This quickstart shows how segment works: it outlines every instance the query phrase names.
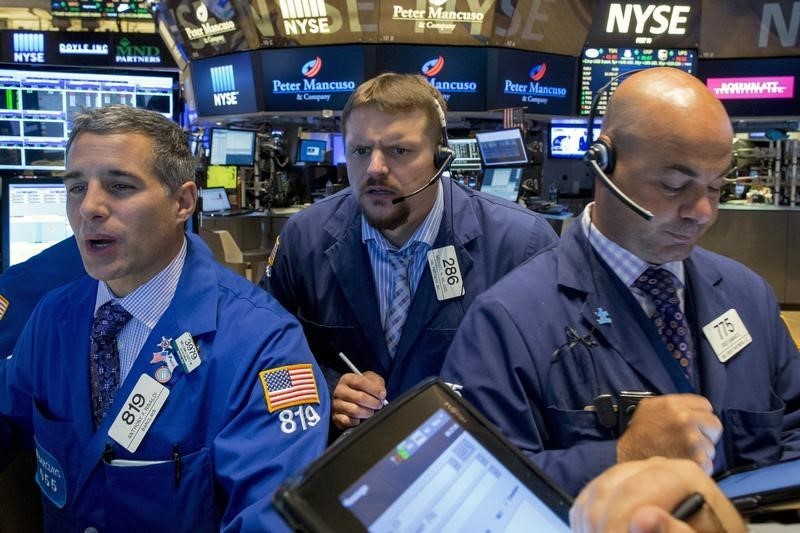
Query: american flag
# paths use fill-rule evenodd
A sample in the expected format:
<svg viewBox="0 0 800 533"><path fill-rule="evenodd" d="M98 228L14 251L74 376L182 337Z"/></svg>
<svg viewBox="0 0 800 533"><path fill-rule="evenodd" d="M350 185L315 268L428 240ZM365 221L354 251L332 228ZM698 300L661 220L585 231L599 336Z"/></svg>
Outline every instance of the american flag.
<svg viewBox="0 0 800 533"><path fill-rule="evenodd" d="M4 297L0 295L0 318L1 320L9 306L9 301Z"/></svg>
<svg viewBox="0 0 800 533"><path fill-rule="evenodd" d="M309 403L319 403L319 395L311 364L298 364L260 371L259 376L264 389L267 406L270 413L283 408Z"/></svg>

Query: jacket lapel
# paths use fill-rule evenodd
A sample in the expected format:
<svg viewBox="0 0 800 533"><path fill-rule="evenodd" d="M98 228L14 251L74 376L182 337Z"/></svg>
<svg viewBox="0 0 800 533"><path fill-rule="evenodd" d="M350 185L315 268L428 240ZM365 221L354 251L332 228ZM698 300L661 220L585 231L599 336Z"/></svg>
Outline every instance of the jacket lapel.
<svg viewBox="0 0 800 533"><path fill-rule="evenodd" d="M368 343L371 352L375 354L382 367L379 372L386 376L392 362L387 349L380 319L380 315L369 258L362 240L360 221L361 209L356 205L346 209L340 209L324 227L336 241L325 252L333 272L353 315L364 333L364 340ZM356 204L355 199L351 197L348 201ZM344 227L344 231L335 229ZM351 220L345 220L348 215Z"/></svg>
<svg viewBox="0 0 800 533"><path fill-rule="evenodd" d="M710 344L703 333L702 328L734 306L725 298L722 275L713 263L703 260L697 254L693 254L684 263L686 268L687 288L693 312L693 320L696 325L692 332L695 348L699 356L701 387L702 394L707 397L718 413L724 399L727 385L725 364L720 362ZM701 298L695 297L702 294Z"/></svg>
<svg viewBox="0 0 800 533"><path fill-rule="evenodd" d="M618 278L597 255L584 234L580 221L570 227L562 238L558 250L558 281L560 288L585 292L581 313L583 324L596 340L614 351L648 384L651 391L657 393L674 391L675 384L659 358L654 356L654 350L659 349L653 338L647 334L643 327L647 318L638 303ZM606 324L601 317L606 317L612 321Z"/></svg>
<svg viewBox="0 0 800 533"><path fill-rule="evenodd" d="M471 241L482 234L478 219L468 202L463 201L463 192L449 180L443 179L443 183L444 208L439 230L433 248L435 249L453 244L455 249L463 282L473 266L473 260L466 248ZM441 309L449 304L463 300L464 296L440 302L437 298L429 265L423 269L420 280L414 295L409 312L395 356L396 364L412 352L420 336ZM451 188L453 203L450 204ZM468 290L465 283L464 289Z"/></svg>

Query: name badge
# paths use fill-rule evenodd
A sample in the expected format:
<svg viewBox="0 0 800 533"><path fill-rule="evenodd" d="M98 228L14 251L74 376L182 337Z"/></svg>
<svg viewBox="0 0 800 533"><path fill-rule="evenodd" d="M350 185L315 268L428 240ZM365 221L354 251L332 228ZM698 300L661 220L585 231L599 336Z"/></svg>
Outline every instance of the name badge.
<svg viewBox="0 0 800 533"><path fill-rule="evenodd" d="M174 340L172 344L178 359L184 371L188 374L200 366L201 362L198 350L189 332L185 332Z"/></svg>
<svg viewBox="0 0 800 533"><path fill-rule="evenodd" d="M738 313L735 309L730 309L712 321L702 328L703 333L711 345L720 362L726 362L746 346L752 342L752 338L740 317Z"/></svg>
<svg viewBox="0 0 800 533"><path fill-rule="evenodd" d="M464 295L463 280L454 245L450 245L429 251L427 257L437 297L439 301L460 297Z"/></svg>
<svg viewBox="0 0 800 533"><path fill-rule="evenodd" d="M131 453L135 453L167 399L170 390L147 374L142 374L133 390L125 402L108 432L108 436L114 440Z"/></svg>

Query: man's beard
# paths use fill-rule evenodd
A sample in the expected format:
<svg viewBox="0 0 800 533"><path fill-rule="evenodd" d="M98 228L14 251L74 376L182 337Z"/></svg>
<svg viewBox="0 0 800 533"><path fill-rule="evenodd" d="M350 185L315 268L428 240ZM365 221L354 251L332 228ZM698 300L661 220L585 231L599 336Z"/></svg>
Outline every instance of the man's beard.
<svg viewBox="0 0 800 533"><path fill-rule="evenodd" d="M407 222L410 214L410 207L404 202L395 205L395 206L388 216L377 218L373 217L367 210L362 210L364 216L369 224L376 229L380 231L390 231L395 229Z"/></svg>

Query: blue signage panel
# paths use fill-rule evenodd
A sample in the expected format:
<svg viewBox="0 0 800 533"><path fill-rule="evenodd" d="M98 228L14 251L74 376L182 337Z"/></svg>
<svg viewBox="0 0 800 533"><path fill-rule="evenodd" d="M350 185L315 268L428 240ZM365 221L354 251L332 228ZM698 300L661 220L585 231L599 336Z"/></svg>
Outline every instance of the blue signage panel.
<svg viewBox="0 0 800 533"><path fill-rule="evenodd" d="M264 99L264 111L290 111L341 110L356 87L364 81L364 48L361 44L340 46L267 49L259 51L261 66L261 81Z"/></svg>
<svg viewBox="0 0 800 533"><path fill-rule="evenodd" d="M199 116L218 116L253 113L259 111L259 100L253 76L253 56L251 52L240 53L195 60L191 63L192 77Z"/></svg>
<svg viewBox="0 0 800 533"><path fill-rule="evenodd" d="M508 49L489 49L488 64L492 66L489 72L487 107L491 109L508 108L524 108L527 113L554 115L570 115L574 113L575 91L576 58L566 56Z"/></svg>
<svg viewBox="0 0 800 533"><path fill-rule="evenodd" d="M377 47L376 56L376 64L381 71L392 71L402 73L415 73L423 76L444 95L449 111L486 111L486 89L487 49L480 47L429 46L406 45L386 45Z"/></svg>

